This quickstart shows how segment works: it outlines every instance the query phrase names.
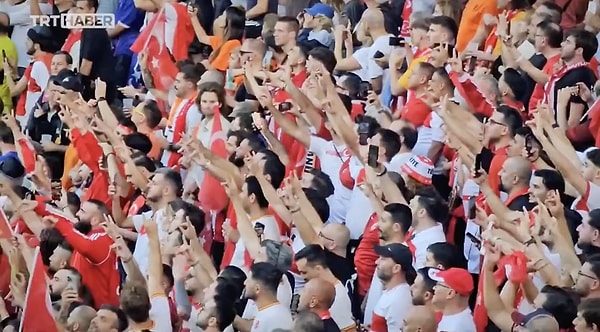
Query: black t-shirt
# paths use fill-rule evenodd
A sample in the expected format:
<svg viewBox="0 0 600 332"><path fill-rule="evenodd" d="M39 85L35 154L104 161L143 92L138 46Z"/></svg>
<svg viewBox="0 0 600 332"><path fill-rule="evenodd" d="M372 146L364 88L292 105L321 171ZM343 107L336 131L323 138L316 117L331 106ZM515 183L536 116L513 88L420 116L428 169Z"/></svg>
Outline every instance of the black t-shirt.
<svg viewBox="0 0 600 332"><path fill-rule="evenodd" d="M327 264L328 266L336 278L338 278L345 286L347 279L348 281L355 272L352 262L347 259L329 251L325 249Z"/></svg>
<svg viewBox="0 0 600 332"><path fill-rule="evenodd" d="M555 82L554 89L554 102L553 109L556 109L557 102L558 96L558 91L563 88L576 86L577 83L584 83L587 87L592 88L597 80L595 74L588 66L584 66L572 70L566 73L562 78ZM586 103L578 96L572 96L570 100L571 103L581 104L586 105ZM566 115L568 120L570 113L570 109L568 106ZM583 113L587 110L587 106L586 106Z"/></svg>
<svg viewBox="0 0 600 332"><path fill-rule="evenodd" d="M51 27L52 32L54 41L55 41L61 46L63 45L70 32L70 29L64 28L60 25L56 26ZM57 6L55 5L54 4L52 14L55 15L67 14L69 10L67 10L60 12Z"/></svg>
<svg viewBox="0 0 600 332"><path fill-rule="evenodd" d="M325 319L322 320L322 321L324 325L324 331L327 332L340 332L340 330L338 326L335 322L330 316L329 318Z"/></svg>
<svg viewBox="0 0 600 332"><path fill-rule="evenodd" d="M351 24L352 30L357 25L361 18L366 8L363 2L359 0L352 0L344 4L343 12L349 20Z"/></svg>
<svg viewBox="0 0 600 332"><path fill-rule="evenodd" d="M526 83L524 89L525 93L522 101L525 107L528 108L530 98L534 90L536 83L524 70L521 74ZM534 67L541 71L547 62L547 60L544 55L540 54L534 54L529 60Z"/></svg>
<svg viewBox="0 0 600 332"><path fill-rule="evenodd" d="M534 204L530 202L529 193L521 195L513 199L507 207L511 210L514 211L523 211L523 208L525 208L529 211L530 210L534 207Z"/></svg>
<svg viewBox="0 0 600 332"><path fill-rule="evenodd" d="M106 82L110 82L114 81L116 75L114 75L114 66L115 64L111 41L110 37L105 29L84 29L81 36L80 53L80 64L83 59L90 61L93 63L89 78L94 79L99 78Z"/></svg>

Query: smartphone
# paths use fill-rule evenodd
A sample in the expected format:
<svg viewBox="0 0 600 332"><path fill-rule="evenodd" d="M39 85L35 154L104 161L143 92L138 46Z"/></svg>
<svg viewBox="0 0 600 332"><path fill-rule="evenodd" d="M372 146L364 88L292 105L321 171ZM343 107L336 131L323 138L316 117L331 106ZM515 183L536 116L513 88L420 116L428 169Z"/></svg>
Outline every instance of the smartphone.
<svg viewBox="0 0 600 332"><path fill-rule="evenodd" d="M482 154L480 151L475 157L475 173L477 176L481 175L482 165Z"/></svg>
<svg viewBox="0 0 600 332"><path fill-rule="evenodd" d="M358 126L359 144L365 146L363 145L367 145L368 135L370 130L370 126L369 123L365 122L361 122Z"/></svg>
<svg viewBox="0 0 600 332"><path fill-rule="evenodd" d="M361 82L359 87L358 98L362 100L366 100L369 93L369 91L373 91L372 86L370 82Z"/></svg>
<svg viewBox="0 0 600 332"><path fill-rule="evenodd" d="M379 59L384 57L385 56L384 53L383 53L380 51L376 51L376 52L373 56L374 59Z"/></svg>
<svg viewBox="0 0 600 332"><path fill-rule="evenodd" d="M475 72L476 67L477 63L477 57L471 56L470 58L469 56L467 67L467 73L471 75Z"/></svg>
<svg viewBox="0 0 600 332"><path fill-rule="evenodd" d="M466 235L475 245L480 246L481 246L482 242L482 240L478 237L469 232L467 232Z"/></svg>
<svg viewBox="0 0 600 332"><path fill-rule="evenodd" d="M269 50L268 49L263 58L263 62L262 64L264 69L266 69L270 70L271 66L271 62L273 57L274 56L273 51Z"/></svg>
<svg viewBox="0 0 600 332"><path fill-rule="evenodd" d="M261 129L256 126L256 123L262 123L262 114L259 112L253 112L251 116L252 116L253 121L252 126L254 131L259 132Z"/></svg>
<svg viewBox="0 0 600 332"><path fill-rule="evenodd" d="M291 110L292 106L291 102L282 102L284 103L280 103L278 107L279 112L283 113Z"/></svg>
<svg viewBox="0 0 600 332"><path fill-rule="evenodd" d="M369 147L368 154L368 158L367 163L370 167L375 168L379 166L378 160L379 154L379 147L375 145L370 145Z"/></svg>
<svg viewBox="0 0 600 332"><path fill-rule="evenodd" d="M404 38L400 37L391 36L393 37L389 37L389 46L401 46L401 44L404 44Z"/></svg>

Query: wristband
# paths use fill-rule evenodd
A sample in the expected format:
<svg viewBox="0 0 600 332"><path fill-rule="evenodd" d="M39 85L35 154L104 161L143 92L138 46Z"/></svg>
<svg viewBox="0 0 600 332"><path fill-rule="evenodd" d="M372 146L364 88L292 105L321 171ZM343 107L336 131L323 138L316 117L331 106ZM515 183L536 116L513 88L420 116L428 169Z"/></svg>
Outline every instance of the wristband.
<svg viewBox="0 0 600 332"><path fill-rule="evenodd" d="M554 129L561 127L556 123L553 123L552 126L553 130Z"/></svg>
<svg viewBox="0 0 600 332"><path fill-rule="evenodd" d="M536 243L535 239L532 236L530 239L524 242L523 241L523 245L527 247L528 246Z"/></svg>
<svg viewBox="0 0 600 332"><path fill-rule="evenodd" d="M380 177L386 174L387 173L387 169L385 166L383 170L381 173L376 174L377 177Z"/></svg>

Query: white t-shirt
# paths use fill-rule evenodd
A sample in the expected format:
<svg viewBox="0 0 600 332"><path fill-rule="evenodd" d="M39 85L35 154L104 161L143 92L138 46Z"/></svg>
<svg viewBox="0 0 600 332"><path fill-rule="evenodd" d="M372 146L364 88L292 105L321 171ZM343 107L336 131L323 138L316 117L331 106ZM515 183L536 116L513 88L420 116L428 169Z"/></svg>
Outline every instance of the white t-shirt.
<svg viewBox="0 0 600 332"><path fill-rule="evenodd" d="M356 180L360 172L363 168L362 164L358 161L356 157L352 157L349 164L351 177L355 180L355 185L352 191L350 201L345 219L346 225L350 232L350 239L356 240L360 238L368 221L374 210L369 200L358 186Z"/></svg>
<svg viewBox="0 0 600 332"><path fill-rule="evenodd" d="M251 332L270 332L277 329L291 330L293 323L289 306L280 303L276 303L265 308L259 309L252 325Z"/></svg>
<svg viewBox="0 0 600 332"><path fill-rule="evenodd" d="M368 82L369 80L368 70L369 52L369 47L364 47L355 51L352 55L362 68L351 71L360 77L361 81Z"/></svg>
<svg viewBox="0 0 600 332"><path fill-rule="evenodd" d="M277 290L277 299L281 305L286 305L291 306L292 294L292 290L287 277L283 276ZM249 299L246 306L242 316L243 319L255 319L259 311L257 306L254 301Z"/></svg>
<svg viewBox="0 0 600 332"><path fill-rule="evenodd" d="M164 216L164 209L157 210L155 215L153 211L148 211L141 214L132 216L131 218L135 229L138 234L133 254L142 275L146 276L148 267L149 251L149 241L144 228L144 219L149 219L154 218L158 225L158 230L159 240L164 240L168 237L168 233L166 232L164 223L166 218Z"/></svg>
<svg viewBox="0 0 600 332"><path fill-rule="evenodd" d="M391 289L386 289L382 294L378 301L373 312L373 316L371 324L371 331L376 332L399 331L403 326L405 314L413 307L411 293L409 284L403 283Z"/></svg>
<svg viewBox="0 0 600 332"><path fill-rule="evenodd" d="M291 231L291 237L290 235L291 243L291 247L294 255L305 247L305 245L301 238L301 237L297 229L294 226ZM300 294L303 288L306 283L305 279L297 273L291 272L294 278L295 282L295 286L293 292L295 294Z"/></svg>
<svg viewBox="0 0 600 332"><path fill-rule="evenodd" d="M27 54L27 49L26 42L28 30L33 27L33 21L31 16L29 0L25 2L7 7L7 12L10 21L10 25L14 27L11 38L14 43L15 44L18 56L17 66L20 67L25 68L30 64L31 56ZM52 14L52 6L46 3L40 3L39 5L43 14L48 15Z"/></svg>
<svg viewBox="0 0 600 332"><path fill-rule="evenodd" d="M329 176L334 187L334 194L328 200L330 207L330 216L329 221L336 222L344 222L346 215L352 192L351 190L342 185L340 178L340 169L343 164L350 156L350 152L346 145L337 146L331 141L327 141L319 137L313 135L310 139L310 145L309 149L319 158L322 171Z"/></svg>
<svg viewBox="0 0 600 332"><path fill-rule="evenodd" d="M401 168L410 158L413 154L412 152L405 152L403 153L399 153L397 154L391 159L389 163L384 163L384 165L388 171L392 171L397 173L401 173Z"/></svg>
<svg viewBox="0 0 600 332"><path fill-rule="evenodd" d="M256 223L260 223L264 225L264 231L263 235L264 239L270 239L281 243L281 237L279 227L274 217L270 215L267 215L255 220L250 221L254 227ZM235 249L230 264L245 270L245 256L246 248L241 238L236 243Z"/></svg>
<svg viewBox="0 0 600 332"><path fill-rule="evenodd" d="M377 276L377 273L375 272L372 277L372 281L369 288L367 296L367 302L365 307L364 318L364 325L368 326L372 324L373 314L375 308L383 292L383 285L381 281Z"/></svg>
<svg viewBox="0 0 600 332"><path fill-rule="evenodd" d="M411 240L416 249L413 266L417 270L425 266L426 257L427 253L427 248L432 244L442 242L446 242L446 237L442 225L438 223L437 225L424 230L414 234L413 240Z"/></svg>
<svg viewBox="0 0 600 332"><path fill-rule="evenodd" d="M351 307L351 303L346 287L342 283L338 281L335 286L336 295L335 296L334 302L330 309L330 313L332 318L339 327L342 332L356 325L355 324L352 314Z"/></svg>
<svg viewBox="0 0 600 332"><path fill-rule="evenodd" d="M194 129L199 125L202 120L203 116L194 102L189 108L186 115L185 128L185 133L192 133ZM169 126L164 129L164 135L167 141L171 143L178 143L174 141L175 132L174 129L175 123L179 115L183 110L188 101L186 100L182 100L175 111L173 118L173 123ZM164 151L160 162L164 165L168 165L169 157L170 159L171 152L167 151Z"/></svg>
<svg viewBox="0 0 600 332"><path fill-rule="evenodd" d="M32 91L28 88L26 96L25 109L25 115L22 117L28 122L29 116L39 100L43 92L46 88L50 75L49 71L44 62L40 61L36 61L32 64L31 75L28 84L30 86L34 86L36 85L42 90L38 91Z"/></svg>
<svg viewBox="0 0 600 332"><path fill-rule="evenodd" d="M459 313L452 315L443 315L441 320L438 324L437 332L476 332L476 330L472 314L470 309L466 308L465 310Z"/></svg>
<svg viewBox="0 0 600 332"><path fill-rule="evenodd" d="M578 206L582 200L585 201L585 205L589 211L600 208L600 185L598 185L588 181L587 186L586 194L584 196L580 196L574 201L572 205L572 209L578 211L582 210L585 211L584 209L578 208Z"/></svg>
<svg viewBox="0 0 600 332"><path fill-rule="evenodd" d="M166 295L151 295L151 308L149 312L149 316L153 323L153 327L149 329L149 331L156 332L161 332L172 331L172 327L170 315L170 308L168 300Z"/></svg>

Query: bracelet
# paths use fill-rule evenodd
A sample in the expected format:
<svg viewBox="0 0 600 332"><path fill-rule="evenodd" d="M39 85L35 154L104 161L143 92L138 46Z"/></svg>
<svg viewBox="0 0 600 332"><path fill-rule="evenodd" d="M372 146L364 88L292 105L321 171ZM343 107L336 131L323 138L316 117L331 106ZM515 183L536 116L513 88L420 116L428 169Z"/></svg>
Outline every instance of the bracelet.
<svg viewBox="0 0 600 332"><path fill-rule="evenodd" d="M106 101L106 98L104 97L100 97L97 99L97 103L104 101Z"/></svg>
<svg viewBox="0 0 600 332"><path fill-rule="evenodd" d="M522 243L526 247L536 243L535 239L532 236L530 239Z"/></svg>
<svg viewBox="0 0 600 332"><path fill-rule="evenodd" d="M382 172L375 175L378 177L380 177L386 174L387 173L387 169L384 165L384 168Z"/></svg>
<svg viewBox="0 0 600 332"><path fill-rule="evenodd" d="M553 123L552 126L553 129L559 128L560 127L559 124L555 123Z"/></svg>
<svg viewBox="0 0 600 332"><path fill-rule="evenodd" d="M292 214L295 213L299 212L300 210L299 206L298 208L294 209L295 210L290 210L290 211Z"/></svg>

